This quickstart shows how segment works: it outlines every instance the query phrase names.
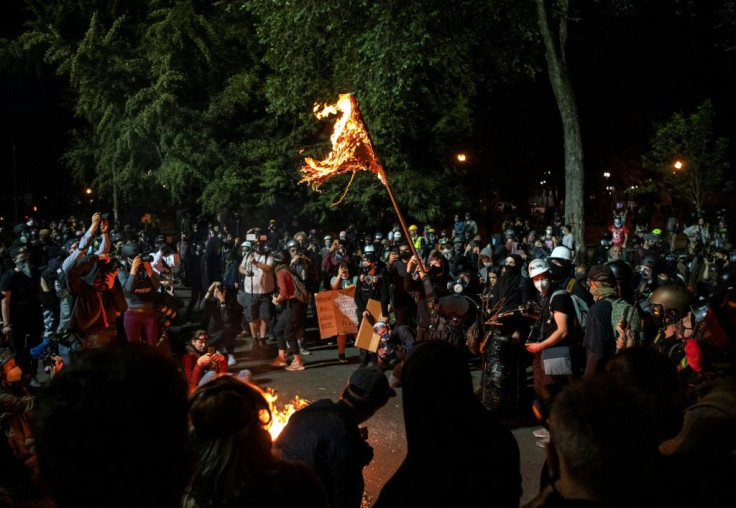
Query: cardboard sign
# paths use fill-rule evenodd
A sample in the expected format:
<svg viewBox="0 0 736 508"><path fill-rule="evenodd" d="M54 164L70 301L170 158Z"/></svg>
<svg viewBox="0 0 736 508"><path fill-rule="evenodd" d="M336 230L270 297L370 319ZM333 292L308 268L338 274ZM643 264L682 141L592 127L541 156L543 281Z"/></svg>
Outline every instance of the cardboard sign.
<svg viewBox="0 0 736 508"><path fill-rule="evenodd" d="M373 332L373 325L381 315L381 304L378 300L369 299L366 309L370 313L373 318L373 324L366 319L362 320L358 334L355 342L355 346L372 352L376 352L380 343L380 336Z"/></svg>
<svg viewBox="0 0 736 508"><path fill-rule="evenodd" d="M326 339L341 334L354 334L357 330L357 316L354 295L355 287L352 288L326 291L315 294L315 301L320 334L320 339Z"/></svg>

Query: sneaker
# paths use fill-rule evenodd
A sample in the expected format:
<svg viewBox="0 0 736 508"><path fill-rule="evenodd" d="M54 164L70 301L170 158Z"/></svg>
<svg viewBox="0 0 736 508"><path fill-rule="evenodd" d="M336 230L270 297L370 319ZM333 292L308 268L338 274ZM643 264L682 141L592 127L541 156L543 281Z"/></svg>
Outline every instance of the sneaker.
<svg viewBox="0 0 736 508"><path fill-rule="evenodd" d="M272 367L287 367L288 363L283 359L277 358L268 364Z"/></svg>
<svg viewBox="0 0 736 508"><path fill-rule="evenodd" d="M344 353L340 353L338 356L338 361L343 364L348 363L348 359L347 359L345 354Z"/></svg>
<svg viewBox="0 0 736 508"><path fill-rule="evenodd" d="M252 372L248 369L243 369L237 374L237 378L243 381L248 382L252 382L253 376Z"/></svg>
<svg viewBox="0 0 736 508"><path fill-rule="evenodd" d="M549 432L546 428L542 427L542 428L536 430L532 433L534 437L541 438L548 438L549 436Z"/></svg>
<svg viewBox="0 0 736 508"><path fill-rule="evenodd" d="M301 371L305 370L305 368L304 364L300 362L292 361L291 364L286 367L285 370L290 371Z"/></svg>
<svg viewBox="0 0 736 508"><path fill-rule="evenodd" d="M548 435L547 437L543 438L536 442L536 445L542 448L546 448L547 444L550 443L550 439Z"/></svg>
<svg viewBox="0 0 736 508"><path fill-rule="evenodd" d="M233 366L237 364L237 361L234 356L235 355L229 354L227 356L227 362L228 366Z"/></svg>
<svg viewBox="0 0 736 508"><path fill-rule="evenodd" d="M298 345L299 345L300 354L305 355L311 355L311 353L305 346L303 342L304 341L299 341Z"/></svg>

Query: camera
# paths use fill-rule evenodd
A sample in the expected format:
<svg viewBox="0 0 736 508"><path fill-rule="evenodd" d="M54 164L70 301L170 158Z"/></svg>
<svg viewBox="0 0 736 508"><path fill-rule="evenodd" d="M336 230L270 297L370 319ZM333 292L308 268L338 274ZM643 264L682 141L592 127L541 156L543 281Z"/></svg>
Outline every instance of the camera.
<svg viewBox="0 0 736 508"><path fill-rule="evenodd" d="M102 221L106 221L110 220L113 216L114 215L110 212L103 212L105 213L101 213L100 216Z"/></svg>
<svg viewBox="0 0 736 508"><path fill-rule="evenodd" d="M149 254L147 255L141 255L140 257L142 262L144 262L151 263L153 260L153 256Z"/></svg>

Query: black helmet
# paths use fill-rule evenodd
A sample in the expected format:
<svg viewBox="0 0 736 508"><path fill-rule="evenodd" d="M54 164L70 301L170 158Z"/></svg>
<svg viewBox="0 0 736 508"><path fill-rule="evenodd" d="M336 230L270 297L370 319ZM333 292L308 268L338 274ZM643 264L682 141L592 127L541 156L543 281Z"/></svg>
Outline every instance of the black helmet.
<svg viewBox="0 0 736 508"><path fill-rule="evenodd" d="M362 257L362 260L368 261L372 263L376 263L376 257L374 252L365 252Z"/></svg>
<svg viewBox="0 0 736 508"><path fill-rule="evenodd" d="M650 268L654 271L656 271L660 264L660 259L658 255L650 252L644 255L641 260L641 264Z"/></svg>
<svg viewBox="0 0 736 508"><path fill-rule="evenodd" d="M633 270L630 264L622 260L617 260L606 263L611 269L613 273L616 280L621 282L625 284L630 284L633 279Z"/></svg>
<svg viewBox="0 0 736 508"><path fill-rule="evenodd" d="M650 308L649 312L658 326L663 327L682 319L686 315L690 308L692 297L690 293L681 285L670 284L656 288L649 298Z"/></svg>
<svg viewBox="0 0 736 508"><path fill-rule="evenodd" d="M122 246L121 251L121 256L129 258L134 258L139 255L140 249L137 243L133 242L128 242Z"/></svg>

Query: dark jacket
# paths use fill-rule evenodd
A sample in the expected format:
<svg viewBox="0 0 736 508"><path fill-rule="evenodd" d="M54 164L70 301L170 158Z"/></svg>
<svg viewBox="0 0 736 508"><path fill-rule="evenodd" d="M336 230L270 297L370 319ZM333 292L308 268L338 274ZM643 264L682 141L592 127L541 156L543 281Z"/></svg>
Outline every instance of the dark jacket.
<svg viewBox="0 0 736 508"><path fill-rule="evenodd" d="M361 436L354 411L343 401L334 402L328 399L322 399L295 413L291 416L288 423L276 441L275 446L283 459L302 461L312 466L323 483L332 508L360 508L364 484L362 469L373 459L373 450Z"/></svg>
<svg viewBox="0 0 736 508"><path fill-rule="evenodd" d="M89 255L79 259L66 270L66 279L70 293L75 296L71 320L70 329L82 334L90 330L105 329L116 330L116 313L121 313L127 310L127 305L121 285L117 277L112 288L99 292L90 284L88 279L94 277L95 266L98 260L98 255Z"/></svg>

